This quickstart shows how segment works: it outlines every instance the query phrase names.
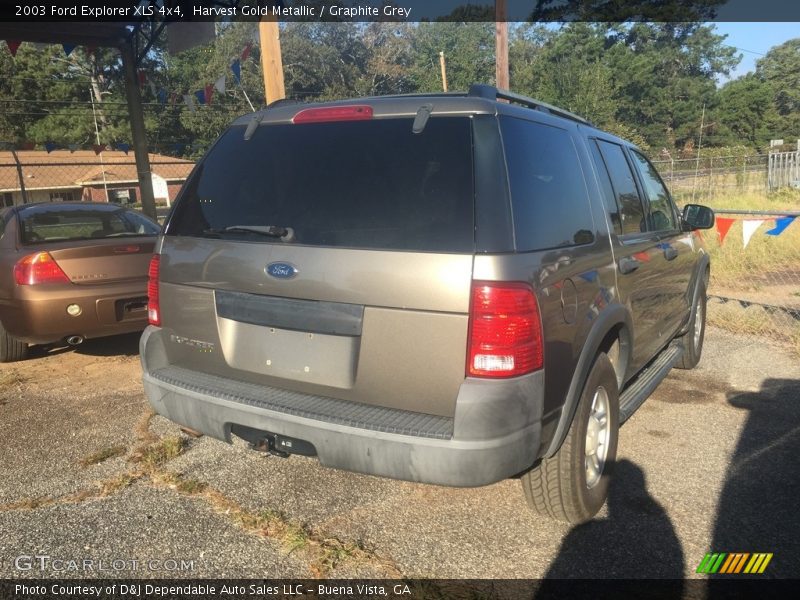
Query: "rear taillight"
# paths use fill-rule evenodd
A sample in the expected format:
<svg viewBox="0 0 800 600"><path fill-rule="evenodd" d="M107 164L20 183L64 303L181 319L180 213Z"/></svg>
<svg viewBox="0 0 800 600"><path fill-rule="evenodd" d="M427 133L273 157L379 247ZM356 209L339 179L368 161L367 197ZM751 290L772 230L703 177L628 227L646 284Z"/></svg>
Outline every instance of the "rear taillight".
<svg viewBox="0 0 800 600"><path fill-rule="evenodd" d="M152 256L149 266L148 273L148 284L147 288L148 302L148 319L150 324L156 326L161 326L159 298L159 283L160 255L157 254Z"/></svg>
<svg viewBox="0 0 800 600"><path fill-rule="evenodd" d="M68 283L71 281L53 258L48 252L40 252L25 257L16 263L13 270L15 282L19 285L35 285L53 283Z"/></svg>
<svg viewBox="0 0 800 600"><path fill-rule="evenodd" d="M314 108L306 109L299 112L292 119L292 124L313 123L339 121L345 121L368 120L373 117L373 110L371 106L365 105L351 105L345 106Z"/></svg>
<svg viewBox="0 0 800 600"><path fill-rule="evenodd" d="M518 376L543 368L543 349L541 320L537 301L531 288L523 283L489 282L474 281L472 286L467 360L467 376L495 378Z"/></svg>

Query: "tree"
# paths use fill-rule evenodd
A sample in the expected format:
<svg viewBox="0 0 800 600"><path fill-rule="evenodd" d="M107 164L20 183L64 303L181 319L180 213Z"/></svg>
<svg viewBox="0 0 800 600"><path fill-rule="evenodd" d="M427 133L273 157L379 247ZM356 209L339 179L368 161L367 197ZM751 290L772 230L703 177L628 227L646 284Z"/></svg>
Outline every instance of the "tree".
<svg viewBox="0 0 800 600"><path fill-rule="evenodd" d="M773 104L779 118L774 120L772 133L775 138L795 139L800 138L800 38L795 38L773 48L762 58L757 61L756 75L772 87L773 99Z"/></svg>
<svg viewBox="0 0 800 600"><path fill-rule="evenodd" d="M754 149L764 149L768 144L769 136L769 123L774 123L777 115L773 102L774 93L770 84L755 74L749 73L744 76L726 83L719 91L719 103L715 117L719 122L719 126L710 138L713 144L730 145L742 144Z"/></svg>

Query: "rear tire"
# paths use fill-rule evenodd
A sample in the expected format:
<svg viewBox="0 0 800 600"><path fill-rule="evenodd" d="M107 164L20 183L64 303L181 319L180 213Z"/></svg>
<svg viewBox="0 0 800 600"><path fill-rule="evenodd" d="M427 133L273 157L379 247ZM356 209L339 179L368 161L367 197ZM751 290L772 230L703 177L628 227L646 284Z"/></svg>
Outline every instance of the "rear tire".
<svg viewBox="0 0 800 600"><path fill-rule="evenodd" d="M0 322L0 363L12 362L24 360L28 354L28 347L27 343L22 342L11 336Z"/></svg>
<svg viewBox="0 0 800 600"><path fill-rule="evenodd" d="M699 363L702 352L706 322L707 306L706 288L705 284L702 280L698 285L697 296L692 311L692 315L690 319L688 332L679 338L683 349L683 353L681 358L675 365L676 368L685 369L692 369Z"/></svg>
<svg viewBox="0 0 800 600"><path fill-rule="evenodd" d="M600 509L607 498L610 472L616 456L619 421L619 398L616 374L611 362L606 354L601 353L596 358L585 384L572 423L562 446L554 456L542 460L539 466L523 475L521 482L529 506L533 511L556 520L577 524L590 520Z"/></svg>

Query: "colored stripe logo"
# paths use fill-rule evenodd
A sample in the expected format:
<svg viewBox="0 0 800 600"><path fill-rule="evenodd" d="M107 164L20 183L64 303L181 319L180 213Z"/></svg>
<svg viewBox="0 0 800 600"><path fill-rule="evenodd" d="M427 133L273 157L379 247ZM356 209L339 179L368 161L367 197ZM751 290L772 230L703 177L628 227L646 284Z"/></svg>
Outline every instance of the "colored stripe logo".
<svg viewBox="0 0 800 600"><path fill-rule="evenodd" d="M698 566L696 572L706 574L762 574L773 557L773 553L707 553Z"/></svg>

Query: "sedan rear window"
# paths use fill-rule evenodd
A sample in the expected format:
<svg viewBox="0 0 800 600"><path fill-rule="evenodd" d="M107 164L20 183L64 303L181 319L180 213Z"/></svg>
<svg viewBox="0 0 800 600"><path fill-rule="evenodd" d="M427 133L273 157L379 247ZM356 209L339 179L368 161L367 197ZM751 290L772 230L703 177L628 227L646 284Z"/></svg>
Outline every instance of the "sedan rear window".
<svg viewBox="0 0 800 600"><path fill-rule="evenodd" d="M19 216L22 244L120 237L128 236L157 235L160 228L150 220L134 212L123 209L103 209L88 207L42 205L29 207L19 211Z"/></svg>
<svg viewBox="0 0 800 600"><path fill-rule="evenodd" d="M279 235L266 235L292 229L292 243L305 245L452 252L470 252L474 250L473 215L473 174L470 118L464 117L432 117L421 133L412 133L412 118L306 124L266 125L259 127L250 140L244 140L245 127L233 127L225 133L185 185L166 232L170 235L217 237L237 241L277 243Z"/></svg>

